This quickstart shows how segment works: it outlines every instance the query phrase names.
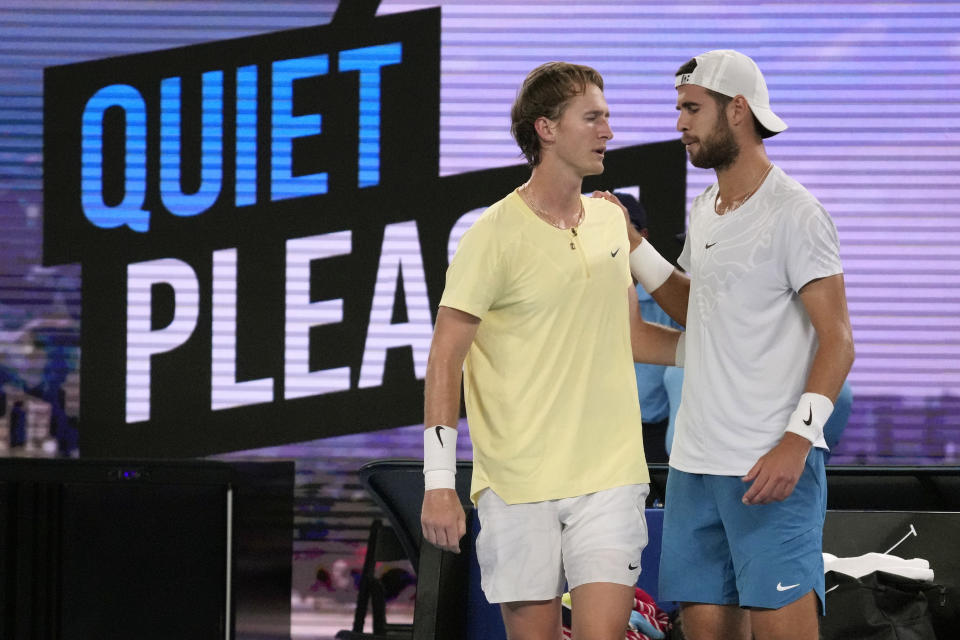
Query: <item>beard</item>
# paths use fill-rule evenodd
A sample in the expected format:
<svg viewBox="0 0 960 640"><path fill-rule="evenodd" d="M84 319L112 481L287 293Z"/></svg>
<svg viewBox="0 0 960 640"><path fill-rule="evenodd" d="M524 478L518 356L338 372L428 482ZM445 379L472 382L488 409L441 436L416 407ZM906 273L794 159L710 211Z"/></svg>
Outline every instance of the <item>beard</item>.
<svg viewBox="0 0 960 640"><path fill-rule="evenodd" d="M700 151L695 154L690 154L691 164L696 167L721 171L732 165L739 155L740 148L735 140L723 109L720 109L716 125L708 137L699 141Z"/></svg>

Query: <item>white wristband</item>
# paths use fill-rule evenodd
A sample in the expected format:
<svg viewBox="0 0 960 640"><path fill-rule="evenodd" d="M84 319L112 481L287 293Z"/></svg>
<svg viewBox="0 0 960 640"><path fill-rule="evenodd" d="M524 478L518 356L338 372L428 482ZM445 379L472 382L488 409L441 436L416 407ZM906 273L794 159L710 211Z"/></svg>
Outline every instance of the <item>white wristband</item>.
<svg viewBox="0 0 960 640"><path fill-rule="evenodd" d="M823 438L823 428L833 411L833 402L825 396L817 393L807 392L801 395L797 408L790 416L786 430L807 439L814 445Z"/></svg>
<svg viewBox="0 0 960 640"><path fill-rule="evenodd" d="M673 272L674 268L672 264L660 255L657 251L645 238L629 255L629 261L632 276L640 283L647 292L651 293L664 284Z"/></svg>
<svg viewBox="0 0 960 640"><path fill-rule="evenodd" d="M683 367L685 359L685 332L681 332L678 339L675 356L675 367Z"/></svg>
<svg viewBox="0 0 960 640"><path fill-rule="evenodd" d="M423 469L425 490L440 489L440 488L455 489L456 459L456 444L458 432L454 428L442 425L435 425L424 430L424 465Z"/></svg>

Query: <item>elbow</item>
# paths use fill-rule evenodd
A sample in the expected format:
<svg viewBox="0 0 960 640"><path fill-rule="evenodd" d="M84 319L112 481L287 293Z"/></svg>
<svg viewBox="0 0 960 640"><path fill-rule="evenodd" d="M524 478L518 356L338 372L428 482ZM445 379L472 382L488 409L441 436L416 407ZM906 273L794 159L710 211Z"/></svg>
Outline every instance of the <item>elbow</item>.
<svg viewBox="0 0 960 640"><path fill-rule="evenodd" d="M650 357L649 351L650 339L648 331L648 324L644 321L638 321L631 332L631 350L634 363L641 362L650 362Z"/></svg>
<svg viewBox="0 0 960 640"><path fill-rule="evenodd" d="M829 363L830 368L846 377L851 369L855 358L855 348L852 333L849 329L846 330L838 330L821 337L817 350L818 356L825 359L825 364Z"/></svg>
<svg viewBox="0 0 960 640"><path fill-rule="evenodd" d="M855 348L852 332L848 330L844 333L841 345L840 346L840 350L844 358L844 363L848 373L850 369L851 369L856 357Z"/></svg>

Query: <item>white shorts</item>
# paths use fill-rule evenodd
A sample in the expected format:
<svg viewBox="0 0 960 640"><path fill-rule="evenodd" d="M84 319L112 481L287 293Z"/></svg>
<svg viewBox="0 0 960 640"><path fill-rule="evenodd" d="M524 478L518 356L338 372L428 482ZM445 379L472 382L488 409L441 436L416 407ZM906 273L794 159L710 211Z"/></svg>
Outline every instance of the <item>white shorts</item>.
<svg viewBox="0 0 960 640"><path fill-rule="evenodd" d="M540 502L509 505L490 489L483 490L478 497L478 512L481 528L475 545L481 573L481 587L490 603L549 600L563 594L565 581L571 590L585 583L604 582L633 586L639 577L641 554L648 541L645 517L645 501L650 488L646 483L618 487L582 496Z"/></svg>

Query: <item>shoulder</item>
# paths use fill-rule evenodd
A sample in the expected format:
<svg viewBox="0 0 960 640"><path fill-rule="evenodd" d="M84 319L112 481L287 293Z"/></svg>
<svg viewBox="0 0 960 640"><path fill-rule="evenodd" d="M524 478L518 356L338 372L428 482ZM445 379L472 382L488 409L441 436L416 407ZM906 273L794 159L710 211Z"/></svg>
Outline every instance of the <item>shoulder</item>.
<svg viewBox="0 0 960 640"><path fill-rule="evenodd" d="M470 237L472 241L482 238L492 241L501 236L509 236L510 227L515 227L522 224L523 216L518 203L519 199L515 193L511 193L497 202L488 207L473 223L465 233L464 238Z"/></svg>
<svg viewBox="0 0 960 640"><path fill-rule="evenodd" d="M815 196L796 180L777 169L773 186L766 197L770 198L769 209L775 213L776 226L783 242L789 245L803 246L808 248L821 247L832 252L839 251L839 240L836 225L824 207Z"/></svg>
<svg viewBox="0 0 960 640"><path fill-rule="evenodd" d="M624 220L623 210L615 204L602 198L585 196L581 196L585 211L591 216L595 216L599 220L605 223L615 223L622 224Z"/></svg>
<svg viewBox="0 0 960 640"><path fill-rule="evenodd" d="M800 223L807 221L811 218L815 218L829 220L829 216L825 209L818 199L796 180L785 173L777 166L772 176L775 181L771 193L771 197L776 203L781 215Z"/></svg>
<svg viewBox="0 0 960 640"><path fill-rule="evenodd" d="M532 213L528 211L517 193L513 191L483 211L462 234L457 243L454 260L465 263L485 264L489 268L501 264L503 260L516 253L527 241L530 225L536 221Z"/></svg>
<svg viewBox="0 0 960 640"><path fill-rule="evenodd" d="M513 197L515 194L511 193L488 207L480 216L475 224L479 224L483 226L491 226L509 221L512 216L518 213L518 207Z"/></svg>

